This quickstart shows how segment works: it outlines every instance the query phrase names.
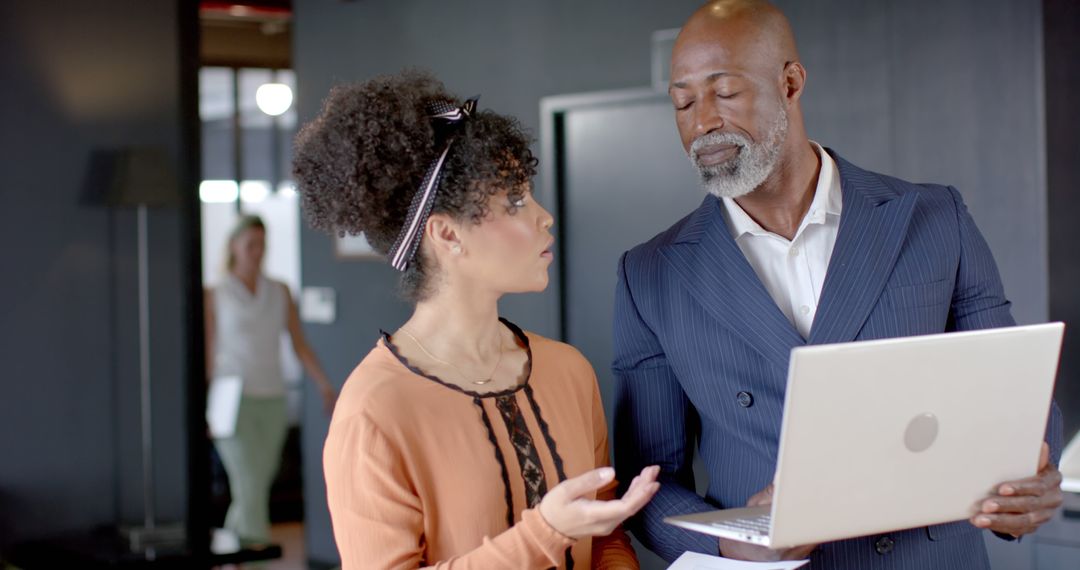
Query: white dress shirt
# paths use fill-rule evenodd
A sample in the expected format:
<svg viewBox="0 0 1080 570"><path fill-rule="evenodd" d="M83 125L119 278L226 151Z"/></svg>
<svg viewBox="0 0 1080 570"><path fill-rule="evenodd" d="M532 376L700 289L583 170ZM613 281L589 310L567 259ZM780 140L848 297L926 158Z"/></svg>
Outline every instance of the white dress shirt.
<svg viewBox="0 0 1080 570"><path fill-rule="evenodd" d="M817 142L810 142L822 160L813 200L793 239L789 240L779 235L766 231L755 221L731 198L723 198L723 215L734 240L778 307L803 337L808 339L837 235L842 206L841 186L836 163Z"/></svg>

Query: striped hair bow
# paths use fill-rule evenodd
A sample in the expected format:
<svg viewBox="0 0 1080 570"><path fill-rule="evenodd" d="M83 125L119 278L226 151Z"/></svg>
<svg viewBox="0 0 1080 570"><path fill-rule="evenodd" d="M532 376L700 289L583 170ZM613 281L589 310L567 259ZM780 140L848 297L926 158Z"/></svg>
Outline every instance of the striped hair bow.
<svg viewBox="0 0 1080 570"><path fill-rule="evenodd" d="M399 271L405 271L416 255L424 233L424 227L434 204L444 164L456 137L452 134L447 137L443 150L428 168L421 184L411 202L405 222L388 254L391 265ZM478 96L467 100L460 108L448 102L437 102L429 105L428 112L435 125L437 133L448 127L455 128L470 117L475 112Z"/></svg>

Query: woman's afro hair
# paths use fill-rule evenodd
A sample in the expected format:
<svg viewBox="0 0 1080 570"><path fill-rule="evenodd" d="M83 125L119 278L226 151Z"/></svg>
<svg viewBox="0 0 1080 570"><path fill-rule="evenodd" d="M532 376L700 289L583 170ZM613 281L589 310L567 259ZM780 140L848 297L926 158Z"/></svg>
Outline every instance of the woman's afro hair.
<svg viewBox="0 0 1080 570"><path fill-rule="evenodd" d="M444 133L438 132L428 114L428 105L440 101L461 105L464 101L450 94L440 82L428 73L411 70L397 74L377 77L365 82L333 87L317 117L301 129L295 140L293 173L307 222L314 228L340 235L362 233L375 250L386 255L405 221L408 207L426 172L446 144ZM477 111L454 131L454 142L444 165L432 212L478 223L488 215L490 198L501 192L508 193L507 207L527 191L538 164L529 148L530 139L516 120L487 111ZM419 252L403 278L402 295L413 301L423 299L428 278Z"/></svg>

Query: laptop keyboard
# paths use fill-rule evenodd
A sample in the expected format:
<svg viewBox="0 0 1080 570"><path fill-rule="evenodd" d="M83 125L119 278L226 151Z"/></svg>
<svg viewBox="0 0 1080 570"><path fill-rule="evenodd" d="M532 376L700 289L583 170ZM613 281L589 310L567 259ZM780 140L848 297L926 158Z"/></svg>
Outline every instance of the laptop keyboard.
<svg viewBox="0 0 1080 570"><path fill-rule="evenodd" d="M766 514L755 517L715 522L709 523L714 527L731 531L762 535L768 535L772 515Z"/></svg>

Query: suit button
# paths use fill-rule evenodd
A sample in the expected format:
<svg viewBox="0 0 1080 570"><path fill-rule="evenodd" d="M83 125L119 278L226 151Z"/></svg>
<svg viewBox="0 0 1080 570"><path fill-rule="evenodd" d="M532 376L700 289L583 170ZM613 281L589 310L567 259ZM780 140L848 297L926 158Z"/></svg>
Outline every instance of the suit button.
<svg viewBox="0 0 1080 570"><path fill-rule="evenodd" d="M751 407L754 402L752 394L748 392L744 391L740 391L737 395L737 400L740 406L747 408Z"/></svg>
<svg viewBox="0 0 1080 570"><path fill-rule="evenodd" d="M878 539L875 543L875 549L878 554L883 555L887 554L893 551L895 546L895 541L891 538L887 536Z"/></svg>

